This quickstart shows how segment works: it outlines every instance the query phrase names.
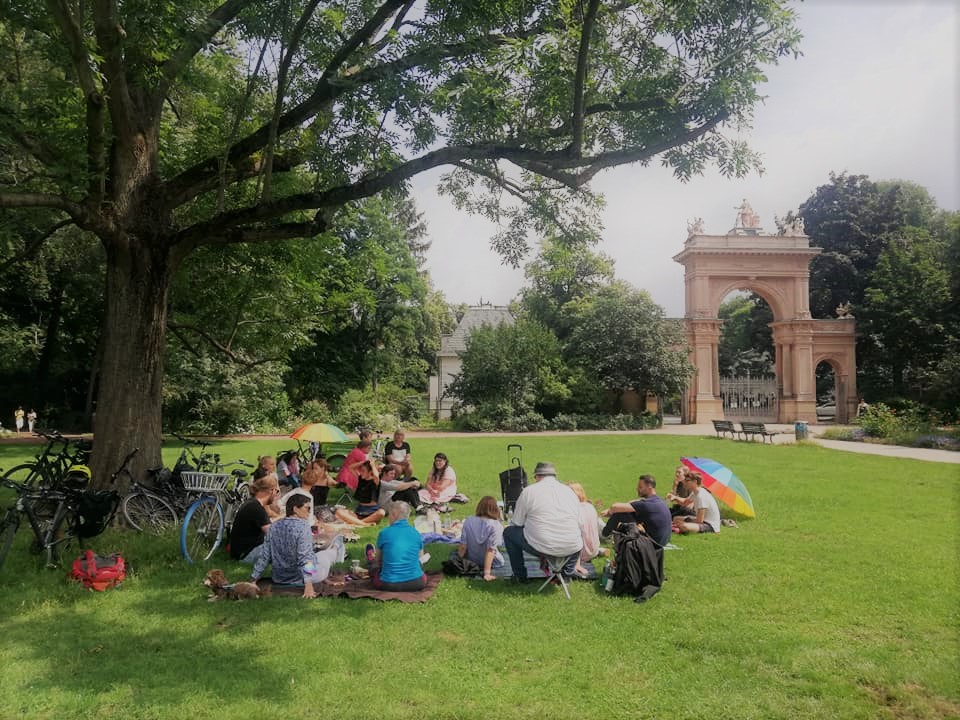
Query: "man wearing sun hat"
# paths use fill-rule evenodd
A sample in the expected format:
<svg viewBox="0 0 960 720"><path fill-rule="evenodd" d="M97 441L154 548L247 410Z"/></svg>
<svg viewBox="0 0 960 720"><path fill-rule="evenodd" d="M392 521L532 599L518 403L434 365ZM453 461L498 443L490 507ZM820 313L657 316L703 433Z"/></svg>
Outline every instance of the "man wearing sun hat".
<svg viewBox="0 0 960 720"><path fill-rule="evenodd" d="M534 483L523 490L518 498L510 525L504 530L503 537L515 579L522 582L528 578L523 558L524 551L540 556L568 557L563 572L567 575L573 575L582 545L582 539L579 523L579 501L574 491L557 480L555 467L550 462L540 462L534 470Z"/></svg>

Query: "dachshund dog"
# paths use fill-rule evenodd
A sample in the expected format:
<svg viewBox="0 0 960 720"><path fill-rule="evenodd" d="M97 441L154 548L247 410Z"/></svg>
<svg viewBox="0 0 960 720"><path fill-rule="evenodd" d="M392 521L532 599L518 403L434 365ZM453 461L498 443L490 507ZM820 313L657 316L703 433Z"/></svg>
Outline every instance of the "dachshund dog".
<svg viewBox="0 0 960 720"><path fill-rule="evenodd" d="M203 585L211 589L211 593L208 597L208 601L212 602L224 599L240 600L255 599L271 595L269 587L261 589L255 582L238 582L230 585L224 573L218 569L213 569L208 572L203 581Z"/></svg>

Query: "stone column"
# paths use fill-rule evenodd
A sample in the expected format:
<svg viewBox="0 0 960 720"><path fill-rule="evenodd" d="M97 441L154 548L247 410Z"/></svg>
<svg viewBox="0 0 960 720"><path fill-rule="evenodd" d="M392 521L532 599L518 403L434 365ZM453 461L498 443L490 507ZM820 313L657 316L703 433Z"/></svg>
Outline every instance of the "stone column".
<svg viewBox="0 0 960 720"><path fill-rule="evenodd" d="M691 350L691 361L695 367L696 380L694 386L696 390L692 398L692 422L701 423L723 418L722 402L719 393L718 346L722 321L716 318L687 319L688 342Z"/></svg>

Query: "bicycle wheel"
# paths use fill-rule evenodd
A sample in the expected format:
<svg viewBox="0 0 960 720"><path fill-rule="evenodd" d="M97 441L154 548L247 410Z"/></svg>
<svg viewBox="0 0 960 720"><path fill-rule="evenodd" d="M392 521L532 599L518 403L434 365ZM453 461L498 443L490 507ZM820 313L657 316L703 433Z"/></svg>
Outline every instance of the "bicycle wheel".
<svg viewBox="0 0 960 720"><path fill-rule="evenodd" d="M215 497L205 496L196 500L190 507L185 516L181 530L181 551L185 559L192 564L208 560L216 550L222 540L224 525L223 510Z"/></svg>
<svg viewBox="0 0 960 720"><path fill-rule="evenodd" d="M38 467L36 463L24 463L11 468L4 473L3 478L31 487L42 486L48 485L42 470Z"/></svg>
<svg viewBox="0 0 960 720"><path fill-rule="evenodd" d="M225 530L231 530L233 522L240 507L248 500L253 497L251 492L249 483L243 482L238 484L225 509Z"/></svg>
<svg viewBox="0 0 960 720"><path fill-rule="evenodd" d="M0 524L0 569L1 569L10 550L19 525L19 514L12 510L5 516Z"/></svg>
<svg viewBox="0 0 960 720"><path fill-rule="evenodd" d="M329 470L336 472L340 470L346 460L346 455L339 453L334 453L326 458Z"/></svg>
<svg viewBox="0 0 960 720"><path fill-rule="evenodd" d="M46 551L46 564L48 568L54 568L59 566L62 553L71 547L77 535L77 528L79 524L78 512L75 506L65 503L58 511L53 520L53 524L46 534L44 540L44 547Z"/></svg>
<svg viewBox="0 0 960 720"><path fill-rule="evenodd" d="M161 535L169 529L177 524L178 518L176 511L165 499L142 490L138 490L125 496L122 501L121 510L126 523L132 528L140 532L146 532L156 535Z"/></svg>

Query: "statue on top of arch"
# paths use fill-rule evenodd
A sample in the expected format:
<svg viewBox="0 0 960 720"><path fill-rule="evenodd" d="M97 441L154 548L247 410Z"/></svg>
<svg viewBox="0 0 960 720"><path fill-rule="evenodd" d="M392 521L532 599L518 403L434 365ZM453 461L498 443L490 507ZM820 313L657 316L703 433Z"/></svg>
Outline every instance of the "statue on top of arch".
<svg viewBox="0 0 960 720"><path fill-rule="evenodd" d="M801 216L796 216L789 222L783 225L782 234L785 236L805 236L804 221Z"/></svg>
<svg viewBox="0 0 960 720"><path fill-rule="evenodd" d="M737 208L738 212L735 227L751 228L759 226L759 219L749 202L744 198L741 205Z"/></svg>
<svg viewBox="0 0 960 720"><path fill-rule="evenodd" d="M760 219L746 199L743 199L742 203L738 208L734 208L738 211L733 232L739 231L753 235L758 234L760 230Z"/></svg>
<svg viewBox="0 0 960 720"><path fill-rule="evenodd" d="M688 240L697 235L702 235L704 232L704 223L702 217L698 217L693 221L688 221L687 226L688 234L687 238Z"/></svg>

